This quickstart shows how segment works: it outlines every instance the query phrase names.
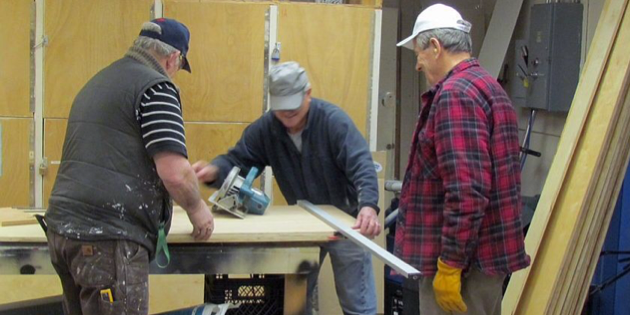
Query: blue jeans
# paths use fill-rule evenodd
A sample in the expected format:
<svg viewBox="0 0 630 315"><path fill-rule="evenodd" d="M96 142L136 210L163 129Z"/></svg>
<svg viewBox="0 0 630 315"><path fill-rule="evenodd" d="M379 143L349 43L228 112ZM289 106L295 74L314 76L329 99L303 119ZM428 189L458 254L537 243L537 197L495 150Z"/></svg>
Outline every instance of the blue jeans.
<svg viewBox="0 0 630 315"><path fill-rule="evenodd" d="M344 315L376 315L377 307L374 277L370 253L349 240L340 240L331 242L321 247L320 256L320 267L323 262L327 254L330 254L335 282L336 291ZM305 314L309 315L313 314L313 307L317 300L314 296L316 291L319 269L308 275L307 292L307 309Z"/></svg>

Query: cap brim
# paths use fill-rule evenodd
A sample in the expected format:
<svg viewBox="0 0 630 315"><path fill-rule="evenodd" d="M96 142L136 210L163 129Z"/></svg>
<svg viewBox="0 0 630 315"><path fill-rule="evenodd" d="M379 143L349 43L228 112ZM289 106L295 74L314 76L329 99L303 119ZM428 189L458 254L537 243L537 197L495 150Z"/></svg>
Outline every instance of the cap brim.
<svg viewBox="0 0 630 315"><path fill-rule="evenodd" d="M304 93L300 92L292 95L282 96L278 96L270 95L270 109L274 111L281 110L295 110L299 108L302 104L304 97Z"/></svg>
<svg viewBox="0 0 630 315"><path fill-rule="evenodd" d="M191 73L190 63L189 62L186 56L185 58L184 56L183 61L184 59L184 64L182 68L184 70L190 73Z"/></svg>
<svg viewBox="0 0 630 315"><path fill-rule="evenodd" d="M413 44L413 39L419 34L412 34L412 35L403 40L397 44L398 47L402 47L401 46L409 49L412 50L414 49Z"/></svg>

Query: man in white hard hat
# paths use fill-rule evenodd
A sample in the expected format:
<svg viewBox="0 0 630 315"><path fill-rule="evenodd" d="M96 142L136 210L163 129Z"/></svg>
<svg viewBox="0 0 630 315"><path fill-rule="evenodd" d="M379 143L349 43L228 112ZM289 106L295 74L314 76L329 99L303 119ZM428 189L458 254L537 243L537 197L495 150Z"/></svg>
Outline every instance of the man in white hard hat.
<svg viewBox="0 0 630 315"><path fill-rule="evenodd" d="M425 9L417 18L412 35L397 44L413 50L417 57L416 70L424 73L431 89L422 95L422 104L411 146L411 154L404 179L396 232L395 254L424 273L419 282L420 310L421 315L440 315L456 313L480 315L501 313L502 285L507 274L529 266L530 260L524 249L524 240L521 226L520 171L517 117L508 97L496 80L481 67L475 58L471 58L472 42L469 34L471 26L455 9L441 4L435 4Z"/></svg>

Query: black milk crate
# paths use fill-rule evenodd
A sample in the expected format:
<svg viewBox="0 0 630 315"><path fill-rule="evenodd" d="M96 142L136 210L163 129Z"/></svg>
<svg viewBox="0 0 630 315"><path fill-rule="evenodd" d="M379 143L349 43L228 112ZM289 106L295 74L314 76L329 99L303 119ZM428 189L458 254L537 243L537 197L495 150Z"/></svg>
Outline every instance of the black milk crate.
<svg viewBox="0 0 630 315"><path fill-rule="evenodd" d="M384 306L385 315L404 315L403 308L403 290L402 283L394 280L390 278L386 277L385 280L384 290L385 292L384 298L385 308Z"/></svg>
<svg viewBox="0 0 630 315"><path fill-rule="evenodd" d="M219 275L206 275L205 288L205 302L217 304L230 303L240 303L240 307L228 310L226 315L282 315L284 303L284 276L280 275L250 275L245 277L241 276Z"/></svg>

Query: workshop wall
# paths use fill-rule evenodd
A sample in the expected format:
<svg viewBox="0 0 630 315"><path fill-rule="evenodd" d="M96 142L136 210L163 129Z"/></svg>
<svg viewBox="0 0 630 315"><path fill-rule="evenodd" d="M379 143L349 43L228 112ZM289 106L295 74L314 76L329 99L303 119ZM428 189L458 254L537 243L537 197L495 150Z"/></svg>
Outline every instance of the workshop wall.
<svg viewBox="0 0 630 315"><path fill-rule="evenodd" d="M538 111L533 127L530 143L530 149L541 152L542 156L538 158L532 156L528 157L522 173L522 194L526 196L533 196L541 193L554 157L567 114ZM506 56L506 62L508 66L508 80L518 80L514 71L514 40L527 39L529 35L531 6L547 2L542 0L525 0L518 19L510 47ZM604 0L583 0L584 12L582 39L582 64L584 61L594 34L604 2ZM527 126L530 110L522 108L523 104L517 99L512 97L519 119L520 136L522 141ZM509 95L514 95L509 83L504 86Z"/></svg>
<svg viewBox="0 0 630 315"><path fill-rule="evenodd" d="M150 18L150 10L153 0L122 1L118 0L111 1L55 0L45 0L44 33L48 38L48 42L45 46L44 63L44 118L67 118L74 98L86 82L96 73L123 55L137 36L140 26Z"/></svg>
<svg viewBox="0 0 630 315"><path fill-rule="evenodd" d="M30 104L30 39L31 1L27 0L5 0L0 2L0 20L5 21L11 21L11 23L4 23L0 29L0 43L3 47L0 51L0 116L19 117L31 117Z"/></svg>
<svg viewBox="0 0 630 315"><path fill-rule="evenodd" d="M29 204L29 140L28 135L31 127L30 92L30 39L31 1L25 0L8 0L0 2L0 20L12 22L4 23L0 30L0 81L0 207L15 205L25 206Z"/></svg>
<svg viewBox="0 0 630 315"><path fill-rule="evenodd" d="M360 131L366 136L371 86L375 8L371 7L296 3L164 0L162 15L182 20L191 30L191 47L189 58L194 74L180 72L174 80L181 89L190 161L211 159L224 152L236 142L244 129L264 112L267 41L269 37L270 9L273 4L278 10L276 35L282 46L281 61L297 60L307 69L313 88L313 96L325 99L339 105L352 117ZM96 72L122 56L136 37L141 24L151 17L153 0L126 1L114 0L83 1L79 0L44 0L44 32L47 42L35 41L30 31L35 24L35 2L31 0L9 0L0 2L0 13L9 26L0 30L0 41L8 58L1 58L0 87L0 117L23 117L33 121L32 97L38 97L37 91L31 91L33 79L30 45L44 50L43 73L43 143L36 143L31 125L18 132L27 142L13 140L2 147L5 172L0 173L0 192L8 197L0 199L0 206L30 206L33 201L33 180L39 173L32 160L33 148L41 144L47 166L41 171L43 182L43 206L46 206L58 170L68 114L73 100L80 89ZM202 187L202 193L206 199L212 191ZM275 198L281 204L283 199L281 195Z"/></svg>
<svg viewBox="0 0 630 315"><path fill-rule="evenodd" d="M233 123L251 123L263 113L263 84L265 72L264 56L265 40L265 15L271 5L262 3L210 2L197 3L176 1L164 1L164 15L178 20L187 25L191 33L191 38L189 58L192 66L192 74L178 73L175 81L181 88L185 121Z"/></svg>
<svg viewBox="0 0 630 315"><path fill-rule="evenodd" d="M341 107L352 117L359 130L366 136L368 119L369 99L372 67L374 22L374 9L368 8L326 5L289 3L280 3L279 7L278 28L278 42L282 43L282 61L296 60L307 70L312 87L312 96L326 100Z"/></svg>
<svg viewBox="0 0 630 315"><path fill-rule="evenodd" d="M0 145L1 149L0 166L0 207L15 206L27 206L29 202L29 135L31 128L32 120L27 118L22 118L0 117Z"/></svg>
<svg viewBox="0 0 630 315"><path fill-rule="evenodd" d="M188 57L193 69L192 75L181 71L174 80L181 89L189 158L191 162L201 159L209 160L227 151L240 137L243 130L263 113L266 96L265 83L271 6L278 7L276 38L282 44L281 61L297 60L307 69L313 89L313 96L335 103L347 112L363 134L367 135L370 100L375 21L377 1L361 1L370 7L301 3L162 0L164 15L184 22L191 30L191 49ZM41 172L35 162L35 148L41 147L47 165L41 171L43 186L42 201L46 208L59 166L69 111L74 97L87 81L100 70L123 55L136 37L143 22L151 18L154 0L1 0L0 5L0 19L4 20L0 33L0 131L0 206L27 207L34 205L34 180ZM52 276L32 276L53 283L45 288L30 287L35 279L0 275L0 283L9 283L0 293L9 289L21 294L26 291L35 297L59 293L56 278ZM173 306L170 299L163 298L174 293L151 288L151 303L163 301L169 305L151 307L152 311L164 311ZM43 3L44 13L42 21L46 42L34 36L36 21L36 4ZM160 278L163 288L180 288L189 278ZM35 69L40 69L43 83L40 90L34 90ZM191 293L191 300L175 306L182 307L201 303L203 299ZM32 53L38 50L43 51L43 63L35 65ZM34 125L43 124L41 141L36 137ZM41 117L34 114L37 101L43 104ZM209 197L211 190L202 187L203 198ZM204 292L196 286L190 286L190 292ZM274 198L281 204L283 197L278 192Z"/></svg>

